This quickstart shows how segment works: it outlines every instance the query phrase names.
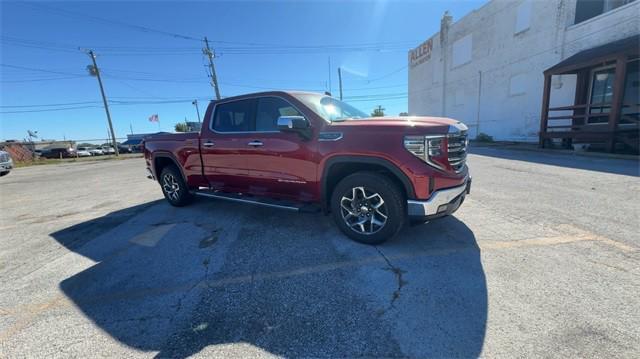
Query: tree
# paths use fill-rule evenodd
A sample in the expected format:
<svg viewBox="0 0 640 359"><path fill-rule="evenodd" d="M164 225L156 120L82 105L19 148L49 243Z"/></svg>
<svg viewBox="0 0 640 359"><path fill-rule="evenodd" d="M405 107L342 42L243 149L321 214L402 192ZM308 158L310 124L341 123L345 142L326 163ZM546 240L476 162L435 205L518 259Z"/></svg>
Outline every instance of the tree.
<svg viewBox="0 0 640 359"><path fill-rule="evenodd" d="M186 123L182 122L175 124L175 132L189 132L189 129Z"/></svg>
<svg viewBox="0 0 640 359"><path fill-rule="evenodd" d="M410 116L409 115L409 113L407 112L401 112L399 115L399 116L404 117Z"/></svg>
<svg viewBox="0 0 640 359"><path fill-rule="evenodd" d="M385 116L384 111L385 109L383 108L379 105L378 107L374 109L374 110L371 114L372 117L381 117Z"/></svg>

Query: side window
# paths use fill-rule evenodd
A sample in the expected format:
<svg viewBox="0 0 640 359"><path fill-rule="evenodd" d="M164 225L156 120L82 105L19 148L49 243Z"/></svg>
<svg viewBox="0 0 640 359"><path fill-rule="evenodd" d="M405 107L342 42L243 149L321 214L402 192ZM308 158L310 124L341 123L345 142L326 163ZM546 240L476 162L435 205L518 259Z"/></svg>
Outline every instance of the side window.
<svg viewBox="0 0 640 359"><path fill-rule="evenodd" d="M256 118L256 125L255 127L256 131L277 131L277 119L281 116L302 116L293 106L283 99L276 97L266 97L258 99Z"/></svg>
<svg viewBox="0 0 640 359"><path fill-rule="evenodd" d="M216 106L213 127L217 132L244 132L252 130L252 114L254 106L254 100L241 100L232 102L220 104Z"/></svg>

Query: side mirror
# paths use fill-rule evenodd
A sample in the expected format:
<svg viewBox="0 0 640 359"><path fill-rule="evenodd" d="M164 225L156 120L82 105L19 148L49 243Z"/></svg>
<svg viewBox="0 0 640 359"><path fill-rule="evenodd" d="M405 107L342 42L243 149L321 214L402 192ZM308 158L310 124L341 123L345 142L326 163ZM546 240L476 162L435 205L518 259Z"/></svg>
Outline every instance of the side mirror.
<svg viewBox="0 0 640 359"><path fill-rule="evenodd" d="M309 124L307 120L302 116L280 116L277 121L277 126L279 130L284 131L296 131L303 130L309 128Z"/></svg>
<svg viewBox="0 0 640 359"><path fill-rule="evenodd" d="M296 132L303 138L307 140L311 138L311 130L310 125L306 118L302 116L280 116L277 121L277 126L279 131L286 132Z"/></svg>

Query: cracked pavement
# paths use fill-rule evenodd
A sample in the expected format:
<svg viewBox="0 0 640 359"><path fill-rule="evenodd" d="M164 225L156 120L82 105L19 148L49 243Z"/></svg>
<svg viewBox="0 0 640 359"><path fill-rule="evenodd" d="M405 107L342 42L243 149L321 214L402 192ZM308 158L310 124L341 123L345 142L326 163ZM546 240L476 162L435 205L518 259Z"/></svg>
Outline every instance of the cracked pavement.
<svg viewBox="0 0 640 359"><path fill-rule="evenodd" d="M188 207L174 208L164 203L158 184L146 179L142 159L21 168L0 179L0 357L274 357L524 357L639 357L640 259L640 188L637 162L476 147L468 159L474 179L472 193L454 216L404 230L396 240L377 246L358 245L341 235L328 216L301 214L212 200L200 200Z"/></svg>

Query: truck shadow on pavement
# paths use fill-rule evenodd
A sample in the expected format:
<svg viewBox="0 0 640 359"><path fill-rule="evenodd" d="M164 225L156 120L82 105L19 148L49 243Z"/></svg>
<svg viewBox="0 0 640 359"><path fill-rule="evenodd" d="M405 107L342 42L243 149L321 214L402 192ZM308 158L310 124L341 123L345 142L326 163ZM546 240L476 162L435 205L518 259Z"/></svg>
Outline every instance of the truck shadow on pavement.
<svg viewBox="0 0 640 359"><path fill-rule="evenodd" d="M188 207L174 208L161 201L122 210L52 233L52 237L69 249L96 262L60 283L60 288L86 318L114 339L136 350L158 352L157 357L184 357L201 352L208 356L246 356L267 353L289 357L478 357L482 351L487 317L487 288L479 250L473 232L463 223L453 217L406 229L393 241L377 247L357 244L341 235L328 217L317 214L298 214L217 201L199 201Z"/></svg>

